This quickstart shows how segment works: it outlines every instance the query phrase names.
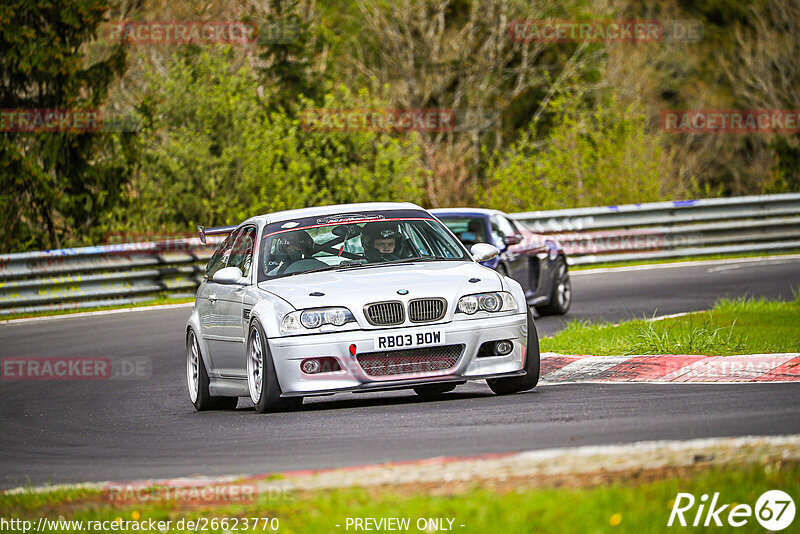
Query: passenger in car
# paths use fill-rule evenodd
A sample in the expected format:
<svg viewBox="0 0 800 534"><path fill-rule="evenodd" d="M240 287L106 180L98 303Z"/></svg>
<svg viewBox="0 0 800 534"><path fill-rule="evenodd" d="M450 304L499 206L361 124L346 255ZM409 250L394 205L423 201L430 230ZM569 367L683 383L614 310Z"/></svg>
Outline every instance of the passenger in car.
<svg viewBox="0 0 800 534"><path fill-rule="evenodd" d="M285 235L278 238L275 252L269 262L269 272L282 273L293 263L299 260L312 257L314 249L314 242L312 237L304 230L296 230L298 231L289 232Z"/></svg>
<svg viewBox="0 0 800 534"><path fill-rule="evenodd" d="M365 257L370 261L376 262L387 261L408 257L407 248L405 241L397 226L392 224L382 223L372 223L366 225L362 231L361 239Z"/></svg>

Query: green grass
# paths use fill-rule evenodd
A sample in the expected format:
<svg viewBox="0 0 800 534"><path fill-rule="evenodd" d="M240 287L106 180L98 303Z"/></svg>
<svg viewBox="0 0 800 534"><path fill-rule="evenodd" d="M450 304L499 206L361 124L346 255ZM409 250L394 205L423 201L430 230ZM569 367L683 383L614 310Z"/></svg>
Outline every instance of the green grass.
<svg viewBox="0 0 800 534"><path fill-rule="evenodd" d="M570 271L576 271L606 268L656 264L681 263L722 259L731 259L774 256L789 255L796 255L800 250L794 251L783 251L767 253L763 252L740 253L730 254L713 254L697 256L688 256L672 258L634 260L621 262L607 262L594 264L570 266Z"/></svg>
<svg viewBox="0 0 800 534"><path fill-rule="evenodd" d="M657 321L635 320L614 325L607 323L595 324L573 321L553 337L540 340L541 350L570 354L613 355L648 354L686 354L723 355L792 352L800 352L800 292L792 302L746 299L720 300L711 311L695 313L685 316Z"/></svg>
<svg viewBox="0 0 800 534"><path fill-rule="evenodd" d="M165 296L159 296L150 300L134 303L130 303L115 305L74 309L36 312L27 312L4 315L0 315L0 321L38 317L68 315L78 313L97 311L143 307L157 305L175 304L193 302L195 298L172 298Z"/></svg>
<svg viewBox="0 0 800 534"><path fill-rule="evenodd" d="M698 499L703 494L720 493L718 504L739 503L754 506L759 496L767 490L779 489L795 496L800 495L800 467L795 463L775 462L691 471L689 476L664 478L644 483L618 482L589 487L543 488L522 488L517 486L501 491L475 485L455 493L443 495L427 490L410 495L388 490L347 489L288 495L277 498L264 497L251 504L204 509L149 505L137 507L115 508L103 501L100 493L83 490L41 495L0 495L0 513L5 518L21 518L37 520L41 517L81 520L147 519L170 520L223 517L277 517L281 533L354 532L353 528L345 529L347 518L374 518L395 517L412 519L408 532L420 532L414 523L420 518L453 518L453 532L555 533L614 532L644 533L671 530L683 532L700 530L666 526L674 499L679 492L693 493ZM747 525L736 530L740 532L764 532L752 516ZM684 516L692 522L697 506ZM726 525L719 531L726 532L731 529Z"/></svg>

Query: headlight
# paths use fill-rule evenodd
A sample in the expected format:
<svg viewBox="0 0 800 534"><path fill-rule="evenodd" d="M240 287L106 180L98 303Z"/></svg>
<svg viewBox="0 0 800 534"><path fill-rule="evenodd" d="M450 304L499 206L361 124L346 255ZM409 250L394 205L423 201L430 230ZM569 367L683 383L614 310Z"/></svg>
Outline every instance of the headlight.
<svg viewBox="0 0 800 534"><path fill-rule="evenodd" d="M457 306L457 312L465 313L471 315L479 311L495 312L506 311L519 311L512 294L508 292L492 292L465 296L460 299Z"/></svg>
<svg viewBox="0 0 800 534"><path fill-rule="evenodd" d="M333 308L324 308L305 310L301 310L289 313L282 319L281 328L282 333L288 333L297 332L307 329L313 330L327 324L338 326L342 326L349 322L354 322L355 318L347 308L337 307Z"/></svg>

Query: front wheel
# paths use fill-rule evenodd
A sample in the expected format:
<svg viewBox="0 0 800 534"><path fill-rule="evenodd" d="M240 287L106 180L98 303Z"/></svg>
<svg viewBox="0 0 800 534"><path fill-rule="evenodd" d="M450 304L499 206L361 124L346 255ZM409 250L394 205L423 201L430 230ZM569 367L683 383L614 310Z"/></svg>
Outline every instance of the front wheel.
<svg viewBox="0 0 800 534"><path fill-rule="evenodd" d="M500 395L511 394L529 390L534 388L538 383L540 372L540 355L538 337L532 314L528 307L527 316L527 324L528 328L527 345L524 369L527 373L523 376L505 378L487 379L487 383L492 391L496 394Z"/></svg>
<svg viewBox="0 0 800 534"><path fill-rule="evenodd" d="M193 330L189 329L187 336L186 375L190 399L194 407L198 411L235 409L238 402L238 397L212 397L209 392L209 378L203 360L198 341Z"/></svg>
<svg viewBox="0 0 800 534"><path fill-rule="evenodd" d="M552 287L550 300L548 304L536 307L537 312L541 315L562 315L567 313L570 307L572 294L571 283L565 259L559 256L555 266L555 274Z"/></svg>
<svg viewBox="0 0 800 534"><path fill-rule="evenodd" d="M302 403L302 397L296 397L282 398L280 386L278 382L274 364L264 332L258 320L254 320L250 327L247 345L247 381L251 399L255 406L256 411L260 413L287 411L299 407Z"/></svg>

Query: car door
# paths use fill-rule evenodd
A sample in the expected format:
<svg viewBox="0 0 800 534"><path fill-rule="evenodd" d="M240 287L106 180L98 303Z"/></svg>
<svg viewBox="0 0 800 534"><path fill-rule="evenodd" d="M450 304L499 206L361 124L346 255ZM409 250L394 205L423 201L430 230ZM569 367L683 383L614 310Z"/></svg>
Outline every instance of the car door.
<svg viewBox="0 0 800 534"><path fill-rule="evenodd" d="M526 288L526 295L530 298L540 296L542 285L542 276L543 268L546 268L542 261L546 256L547 250L543 236L532 232L513 219L509 218L507 219L514 227L518 235L522 235L522 240L518 245L518 252L525 257L526 268L525 273L527 284L523 284Z"/></svg>
<svg viewBox="0 0 800 534"><path fill-rule="evenodd" d="M526 257L522 249L522 245L516 242L520 237L512 223L506 217L499 215L491 215L490 222L493 243L501 252L500 257L501 263L505 265L508 271L508 275L519 282L527 293L529 289L529 278L527 274L527 266Z"/></svg>
<svg viewBox="0 0 800 534"><path fill-rule="evenodd" d="M243 317L244 299L252 277L256 232L255 226L248 225L243 227L236 233L226 267L239 267L247 284L219 284L213 283L216 295L216 302L212 304L216 317L213 345L215 367L221 376L245 378L246 374L245 365L245 323Z"/></svg>
<svg viewBox="0 0 800 534"><path fill-rule="evenodd" d="M196 304L201 327L201 334L208 350L206 356L209 374L217 376L221 349L219 337L223 330L222 317L219 312L219 298L220 284L213 282L213 277L216 272L228 265L237 231L234 231L218 246L207 265L202 282L198 289L196 297Z"/></svg>

